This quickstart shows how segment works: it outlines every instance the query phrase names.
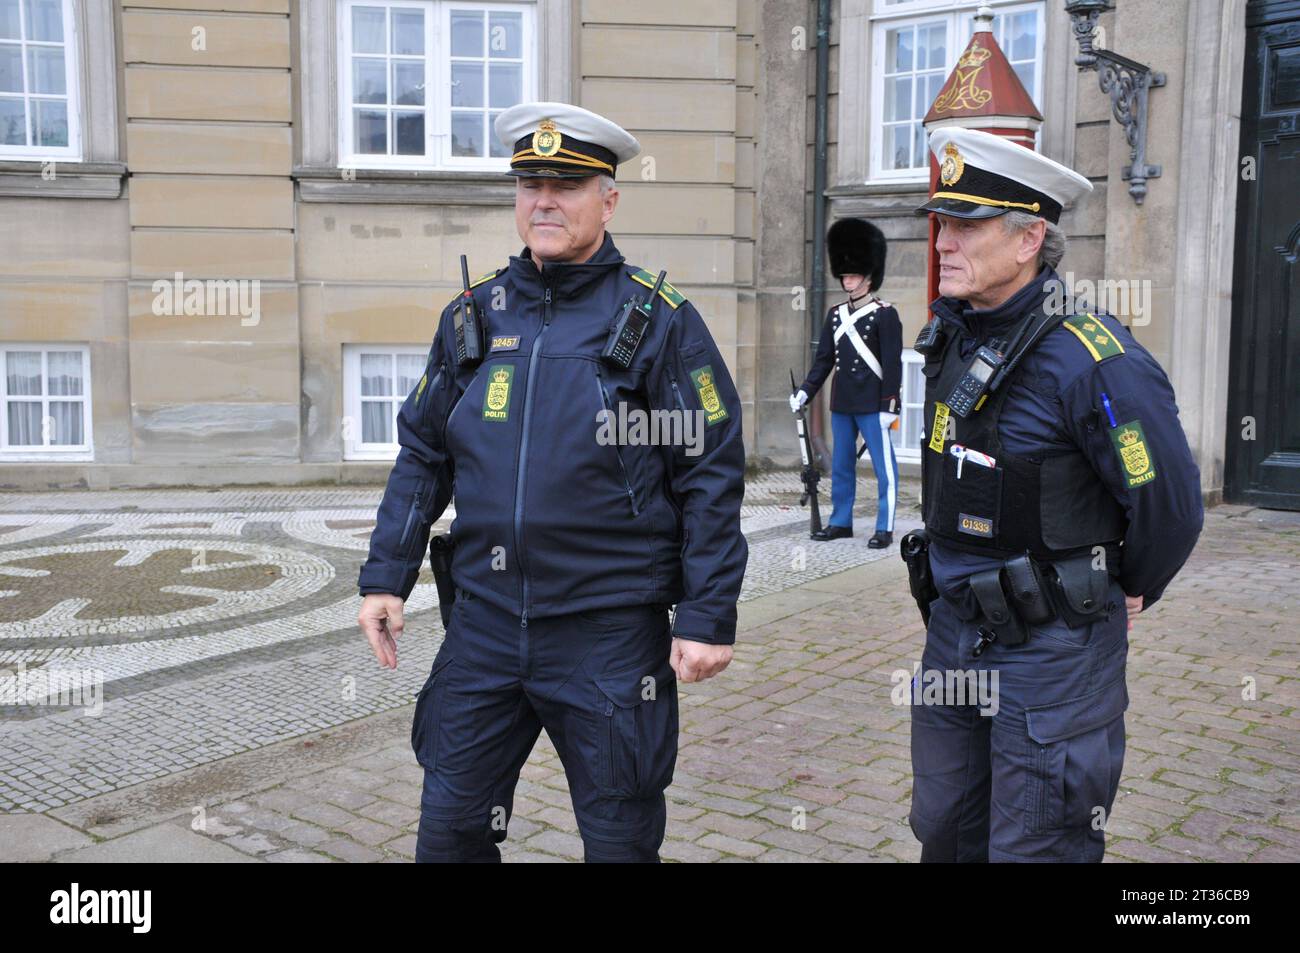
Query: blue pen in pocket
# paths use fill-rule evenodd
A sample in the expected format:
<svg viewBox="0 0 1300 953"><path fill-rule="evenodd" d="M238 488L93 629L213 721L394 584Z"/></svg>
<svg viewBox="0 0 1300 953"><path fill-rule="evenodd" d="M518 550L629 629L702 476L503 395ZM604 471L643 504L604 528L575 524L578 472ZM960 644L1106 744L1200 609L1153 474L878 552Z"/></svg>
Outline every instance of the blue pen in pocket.
<svg viewBox="0 0 1300 953"><path fill-rule="evenodd" d="M1113 412L1110 400L1106 392L1101 392L1101 400L1112 429L1117 428L1118 424Z"/></svg>

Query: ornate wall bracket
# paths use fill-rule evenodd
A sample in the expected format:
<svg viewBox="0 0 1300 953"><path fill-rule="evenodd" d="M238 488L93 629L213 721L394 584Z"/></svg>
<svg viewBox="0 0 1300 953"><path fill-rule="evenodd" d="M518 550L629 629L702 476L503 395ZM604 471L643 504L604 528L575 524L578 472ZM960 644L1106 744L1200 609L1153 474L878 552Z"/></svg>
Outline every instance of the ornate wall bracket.
<svg viewBox="0 0 1300 953"><path fill-rule="evenodd" d="M1122 178L1130 183L1129 191L1136 204L1142 205L1147 191L1147 180L1161 175L1161 165L1146 163L1147 107L1149 89L1166 85L1165 75L1135 61L1103 49L1094 49L1097 19L1100 13L1113 8L1111 0L1067 0L1065 6L1072 19L1073 32L1080 48L1075 63L1082 70L1098 70L1100 91L1109 95L1115 119L1123 128L1130 151L1130 164L1122 169Z"/></svg>

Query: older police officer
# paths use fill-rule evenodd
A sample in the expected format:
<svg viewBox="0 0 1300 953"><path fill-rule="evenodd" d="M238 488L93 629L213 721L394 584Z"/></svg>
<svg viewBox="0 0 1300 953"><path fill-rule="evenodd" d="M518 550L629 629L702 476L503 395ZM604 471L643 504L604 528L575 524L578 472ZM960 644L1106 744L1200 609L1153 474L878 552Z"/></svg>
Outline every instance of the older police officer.
<svg viewBox="0 0 1300 953"><path fill-rule="evenodd" d="M910 561L915 592L929 617L925 648L911 697L914 783L910 820L925 861L1099 861L1123 763L1128 618L1156 603L1195 545L1203 520L1199 479L1164 370L1119 321L1068 298L1055 271L1066 244L1057 224L1063 206L1092 190L1089 182L1075 172L1008 140L973 130L939 129L929 142L940 164L939 186L921 211L939 215L940 296L916 346L924 355L923 511L933 589L924 597L924 561ZM976 699L946 688L930 693L935 684L975 687ZM904 556L923 547L923 539L904 539Z"/></svg>
<svg viewBox="0 0 1300 953"><path fill-rule="evenodd" d="M443 643L417 701L411 742L425 773L416 861L498 861L520 769L544 727L565 767L587 861L655 861L665 830L665 790L674 772L678 727L677 678L689 682L714 676L730 662L747 547L739 526L744 463L739 399L723 360L697 310L670 285L625 262L604 227L616 209L615 166L637 154L640 145L627 131L588 110L553 102L512 107L497 118L496 133L512 154L510 173L517 177L516 226L526 246L507 266L475 282L470 293L486 321L481 363L457 339L457 301L444 309L424 377L398 413L399 451L358 583L365 599L358 619L380 664L395 667L403 604L418 575L431 525L455 496L451 574L457 593ZM651 414L672 424L665 441L621 424ZM627 433L623 445L600 434Z"/></svg>

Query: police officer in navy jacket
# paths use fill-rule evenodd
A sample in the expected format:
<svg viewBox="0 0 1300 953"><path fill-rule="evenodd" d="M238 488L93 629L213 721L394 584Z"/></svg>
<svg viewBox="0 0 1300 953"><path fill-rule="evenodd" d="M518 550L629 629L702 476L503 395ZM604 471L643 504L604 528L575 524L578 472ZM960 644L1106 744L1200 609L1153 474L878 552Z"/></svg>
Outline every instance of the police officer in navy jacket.
<svg viewBox="0 0 1300 953"><path fill-rule="evenodd" d="M403 603L415 584L432 524L455 497L450 575L457 591L444 640L416 704L411 743L425 773L416 861L499 861L520 769L544 727L565 767L586 860L654 862L665 832L667 787L675 769L678 726L677 680L694 682L718 674L731 659L747 547L739 523L744 467L740 402L727 368L699 313L674 287L624 260L604 227L617 205L614 168L640 151L635 138L602 116L562 103L531 103L507 109L495 122L517 182L516 224L526 246L506 267L481 278L469 293L487 321L482 362L466 366L456 349L456 300L443 311L425 374L398 413L399 450L358 583L365 598L359 620L381 665L395 666ZM625 361L601 358L617 320L635 296L647 325ZM657 432L647 419L669 422Z"/></svg>

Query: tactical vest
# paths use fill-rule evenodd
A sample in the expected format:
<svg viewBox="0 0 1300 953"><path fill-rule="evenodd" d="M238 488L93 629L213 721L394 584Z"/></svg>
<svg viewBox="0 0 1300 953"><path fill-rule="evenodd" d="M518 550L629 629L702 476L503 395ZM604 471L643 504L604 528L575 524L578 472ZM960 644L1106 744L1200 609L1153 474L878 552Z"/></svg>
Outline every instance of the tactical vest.
<svg viewBox="0 0 1300 953"><path fill-rule="evenodd" d="M963 360L957 334L949 333L941 350L925 361L925 428L922 439L923 517L928 534L959 550L1004 558L1027 552L1045 559L1059 558L1123 539L1128 524L1123 509L1102 483L1086 457L1079 450L1045 453L1041 458L1019 457L1004 450L999 434L999 418L1023 362L964 419L950 413L946 401L967 370L969 358Z"/></svg>

